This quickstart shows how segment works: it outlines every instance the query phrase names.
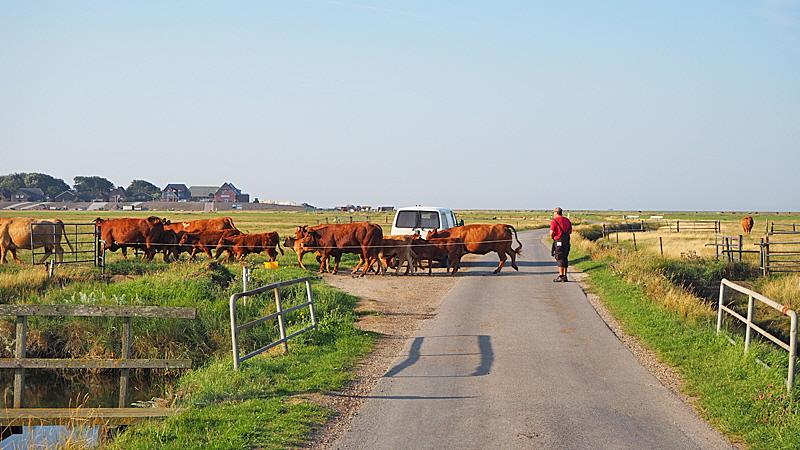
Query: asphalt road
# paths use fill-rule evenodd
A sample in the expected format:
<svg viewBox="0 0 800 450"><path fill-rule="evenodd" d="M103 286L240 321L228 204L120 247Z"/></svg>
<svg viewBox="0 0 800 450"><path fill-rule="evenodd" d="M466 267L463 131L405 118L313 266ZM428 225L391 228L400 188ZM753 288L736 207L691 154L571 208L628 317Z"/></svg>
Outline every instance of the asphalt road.
<svg viewBox="0 0 800 450"><path fill-rule="evenodd" d="M734 447L645 369L600 318L577 283L553 283L558 270L541 238L544 230L520 234L524 247L517 274L508 263L499 276L490 274L498 262L494 252L469 265L469 269L442 302L435 318L425 322L409 341L352 422L350 429L331 447L338 449L420 449L730 449Z"/></svg>

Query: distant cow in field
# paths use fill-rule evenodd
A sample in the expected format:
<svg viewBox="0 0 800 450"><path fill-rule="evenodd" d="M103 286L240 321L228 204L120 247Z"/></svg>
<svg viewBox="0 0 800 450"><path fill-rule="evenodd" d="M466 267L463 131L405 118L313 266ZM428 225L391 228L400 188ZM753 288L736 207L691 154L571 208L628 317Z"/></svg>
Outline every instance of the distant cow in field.
<svg viewBox="0 0 800 450"><path fill-rule="evenodd" d="M217 252L215 257L219 257L222 251L228 250L228 255L222 260L226 263L232 254L236 260L241 261L247 254L265 251L270 258L270 261L275 261L278 253L275 248L284 254L279 242L279 236L277 232L269 232L265 233L259 233L243 234L221 238L216 248Z"/></svg>
<svg viewBox="0 0 800 450"><path fill-rule="evenodd" d="M435 229L428 232L427 239L439 237L444 238L457 238L462 240L468 253L483 255L493 251L497 253L500 259L499 265L492 273L499 273L507 260L506 255L510 256L512 268L519 271L515 261L517 255L521 254L522 245L516 236L516 231L513 226L505 224L475 224L471 225L459 226L439 231ZM519 245L516 249L512 249L512 232L514 237Z"/></svg>
<svg viewBox="0 0 800 450"><path fill-rule="evenodd" d="M741 223L742 228L745 233L750 234L754 224L754 220L751 216L747 216L747 217L742 218Z"/></svg>
<svg viewBox="0 0 800 450"><path fill-rule="evenodd" d="M143 248L146 260L151 261L159 246L164 227L164 220L158 217L151 216L145 219L124 218L116 219L103 219L98 217L93 221L100 227L100 238L105 242L101 250L115 251L121 248L123 257L127 259L126 248Z"/></svg>
<svg viewBox="0 0 800 450"><path fill-rule="evenodd" d="M31 250L35 248L44 247L45 251L43 258L39 261L40 264L55 252L58 262L63 262L63 256L64 250L60 243L63 236L71 251L75 251L64 231L64 226L62 221L58 219L6 218L0 218L0 259L1 263L7 263L6 254L10 251L13 259L19 263L23 263L16 255L16 249L26 249Z"/></svg>

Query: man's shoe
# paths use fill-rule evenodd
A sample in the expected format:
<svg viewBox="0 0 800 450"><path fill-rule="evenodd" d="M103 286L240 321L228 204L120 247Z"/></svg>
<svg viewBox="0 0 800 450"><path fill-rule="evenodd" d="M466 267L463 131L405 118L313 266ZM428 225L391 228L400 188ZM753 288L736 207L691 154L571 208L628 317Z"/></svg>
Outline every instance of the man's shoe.
<svg viewBox="0 0 800 450"><path fill-rule="evenodd" d="M564 275L559 275L558 277L553 280L553 282L562 282L566 281L566 277L562 276Z"/></svg>

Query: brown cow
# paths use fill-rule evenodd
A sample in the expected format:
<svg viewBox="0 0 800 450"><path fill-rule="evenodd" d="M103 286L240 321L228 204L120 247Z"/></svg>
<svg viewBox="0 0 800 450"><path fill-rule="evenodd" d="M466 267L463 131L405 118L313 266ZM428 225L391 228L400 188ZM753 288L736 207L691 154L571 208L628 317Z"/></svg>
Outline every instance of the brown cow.
<svg viewBox="0 0 800 450"><path fill-rule="evenodd" d="M306 249L320 252L320 273L328 267L329 256L333 256L335 260L334 268L332 273L338 273L338 264L343 253L352 253L360 255L362 261L353 270L354 275L363 264L361 276L365 275L369 267L377 258L383 235L380 225L365 222L342 224L332 224L310 228L306 226L298 227L295 231L294 239L301 240L302 246Z"/></svg>
<svg viewBox="0 0 800 450"><path fill-rule="evenodd" d="M57 261L62 263L64 250L60 243L63 236L70 250L75 252L65 233L63 222L56 218L51 220L27 218L0 218L0 259L1 263L7 263L6 255L9 250L13 259L19 263L23 263L16 255L16 249L26 249L31 250L35 248L44 247L45 253L39 264L43 263L49 256L55 252Z"/></svg>
<svg viewBox="0 0 800 450"><path fill-rule="evenodd" d="M329 260L326 260L326 264L322 266L322 252L318 249L312 249L305 246L302 239L297 239L293 236L288 236L282 245L286 248L291 248L297 255L298 263L302 269L307 270L306 266L303 264L302 259L305 254L313 252L316 253L316 261L321 264L320 269L321 272L325 271L331 273ZM337 249L331 249L329 256L333 256L336 261L341 257L342 252ZM363 255L359 254L359 262L355 270L362 266L365 262ZM314 230L328 226L326 225L319 225L315 226L307 227L308 230ZM297 234L298 230L294 232ZM303 227L298 227L299 229Z"/></svg>
<svg viewBox="0 0 800 450"><path fill-rule="evenodd" d="M115 219L103 219L98 217L94 221L100 229L100 239L105 241L101 251L122 249L123 258L127 258L126 247L143 248L147 260L151 262L160 241L164 226L164 220L155 216L151 216L146 219L125 218Z"/></svg>
<svg viewBox="0 0 800 450"><path fill-rule="evenodd" d="M277 232L269 232L265 233L261 233L243 234L221 238L216 248L218 253L214 256L218 258L223 250L228 250L228 253L222 262L227 262L231 255L231 251L236 260L240 261L248 254L266 251L271 261L275 261L277 257L276 246L282 255L284 253L279 242L279 236Z"/></svg>
<svg viewBox="0 0 800 450"><path fill-rule="evenodd" d="M176 231L196 232L201 231L223 230L228 229L236 229L236 228L231 217L217 217L219 218L203 219L199 219L188 221L166 223L164 228Z"/></svg>
<svg viewBox="0 0 800 450"><path fill-rule="evenodd" d="M297 255L298 263L302 269L307 270L305 266L302 261L302 259L305 253L313 252L316 250L309 249L304 246L302 240L297 239L293 235L286 238L283 244L283 248L291 248ZM317 255L317 261L321 263L321 252L316 251ZM317 226L308 227L309 230L313 230L317 228L323 227L326 225L319 225ZM294 234L297 235L297 229Z"/></svg>
<svg viewBox="0 0 800 450"><path fill-rule="evenodd" d="M180 252L179 245L181 238L187 233L183 231L175 231L171 229L166 229L166 226L159 239L156 251L159 252L163 252L164 262L170 262L170 256L176 261L178 260Z"/></svg>
<svg viewBox="0 0 800 450"><path fill-rule="evenodd" d="M211 252L212 249L216 249L222 239L242 234L238 229L226 229L224 230L213 230L190 232L184 234L178 244L178 255L182 252L190 252L189 260L192 261L196 254L201 251L205 253L209 259L215 259ZM228 253L226 260L231 256L231 249L225 249ZM220 255L218 250L217 256Z"/></svg>
<svg viewBox="0 0 800 450"><path fill-rule="evenodd" d="M427 239L438 237L451 237L461 239L464 243L467 252L482 255L493 251L497 253L500 259L500 263L493 273L499 273L506 262L506 255L511 256L512 266L517 272L516 256L521 254L522 245L513 226L505 224L475 224L455 227L439 231L435 229L428 232ZM512 248L512 230L519 247L515 249Z"/></svg>
<svg viewBox="0 0 800 450"><path fill-rule="evenodd" d="M461 259L467 252L464 242L458 238L431 238L429 239L415 239L412 244L412 248L417 256L417 261L428 260L429 275L432 275L433 260L438 260L447 259L447 273L452 267L454 275L459 269Z"/></svg>
<svg viewBox="0 0 800 450"><path fill-rule="evenodd" d="M741 219L741 225L745 233L750 234L754 224L754 219L750 216L748 216Z"/></svg>

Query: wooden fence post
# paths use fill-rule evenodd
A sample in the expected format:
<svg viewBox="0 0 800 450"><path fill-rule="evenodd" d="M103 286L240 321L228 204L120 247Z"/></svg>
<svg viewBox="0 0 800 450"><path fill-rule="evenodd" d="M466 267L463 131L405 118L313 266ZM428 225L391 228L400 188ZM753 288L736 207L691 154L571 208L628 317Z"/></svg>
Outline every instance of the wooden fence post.
<svg viewBox="0 0 800 450"><path fill-rule="evenodd" d="M122 359L126 360L130 359L132 335L132 317L129 316L124 318L122 334ZM129 379L130 369L125 368L120 370L120 381L119 408L125 408L127 403L127 397L129 386Z"/></svg>
<svg viewBox="0 0 800 450"><path fill-rule="evenodd" d="M15 359L26 359L27 322L27 316L17 316L16 321L16 331L15 354ZM14 408L22 408L24 401L25 367L18 367L13 370L15 370L14 381Z"/></svg>

